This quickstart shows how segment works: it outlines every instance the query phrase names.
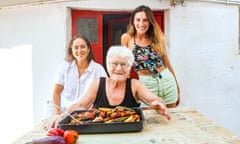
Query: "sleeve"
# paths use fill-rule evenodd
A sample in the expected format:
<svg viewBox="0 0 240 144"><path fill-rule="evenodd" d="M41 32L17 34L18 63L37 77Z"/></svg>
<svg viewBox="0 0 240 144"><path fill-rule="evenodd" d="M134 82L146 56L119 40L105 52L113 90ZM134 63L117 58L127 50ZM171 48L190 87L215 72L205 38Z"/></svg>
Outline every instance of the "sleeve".
<svg viewBox="0 0 240 144"><path fill-rule="evenodd" d="M66 70L69 64L66 62L65 62L61 64L58 70L54 80L55 83L58 84L64 85L64 81L66 72Z"/></svg>
<svg viewBox="0 0 240 144"><path fill-rule="evenodd" d="M108 76L103 66L99 64L99 75L100 73L99 77L108 77Z"/></svg>
<svg viewBox="0 0 240 144"><path fill-rule="evenodd" d="M91 65L90 63L91 67L95 70L93 70L95 74L95 78L104 77L108 77L108 76L103 66L100 64L94 61L91 61Z"/></svg>

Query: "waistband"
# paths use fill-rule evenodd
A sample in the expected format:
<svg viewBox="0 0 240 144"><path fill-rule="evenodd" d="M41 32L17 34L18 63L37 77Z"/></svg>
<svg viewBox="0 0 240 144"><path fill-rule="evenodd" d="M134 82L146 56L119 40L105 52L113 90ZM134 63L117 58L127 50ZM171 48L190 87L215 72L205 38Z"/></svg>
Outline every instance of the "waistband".
<svg viewBox="0 0 240 144"><path fill-rule="evenodd" d="M151 74L150 70L140 70L136 73L138 73L138 75L151 75ZM166 67L163 66L159 67L156 69L158 72L159 73L161 73L165 68Z"/></svg>

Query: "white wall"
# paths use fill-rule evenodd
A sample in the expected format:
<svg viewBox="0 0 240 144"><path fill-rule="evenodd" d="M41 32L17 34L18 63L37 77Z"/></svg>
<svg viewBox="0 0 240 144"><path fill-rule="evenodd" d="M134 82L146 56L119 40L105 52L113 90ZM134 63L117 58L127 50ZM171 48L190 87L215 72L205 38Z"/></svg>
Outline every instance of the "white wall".
<svg viewBox="0 0 240 144"><path fill-rule="evenodd" d="M166 26L166 32L169 37L171 45L169 52L170 58L180 84L181 89L182 101L181 106L186 106L194 108L212 120L218 122L225 127L240 135L240 126L238 122L240 119L238 112L240 100L239 96L240 92L239 88L240 80L239 74L240 70L239 55L237 55L238 51L238 10L237 6L221 4L193 2L187 2L187 6L183 7L179 6L170 8L167 13ZM67 3L49 4L5 10L0 10L0 48L16 46L26 44L32 44L33 100L33 115L35 124L39 123L43 115L44 105L46 101L51 95L53 84L53 79L57 69L63 59L65 47L70 35L71 23L68 6L81 9L107 9L109 8L117 10L123 9L130 10L136 7L136 5L144 4L142 1L132 0L130 4L127 0L116 1L102 0L103 1L93 0L90 1L80 1ZM154 9L165 9L169 8L166 1L152 0L145 3Z"/></svg>
<svg viewBox="0 0 240 144"><path fill-rule="evenodd" d="M27 8L23 8L4 11L0 11L0 32L0 46L1 48L5 47L10 48L14 46L29 44L32 45L32 53L33 91L33 114L35 123L39 122L42 116L42 111L44 103L46 98L50 96L53 85L53 78L60 63L63 59L65 46L66 42L66 16L67 8L55 7L48 5L43 6L39 6ZM15 65L18 65L17 61Z"/></svg>
<svg viewBox="0 0 240 144"><path fill-rule="evenodd" d="M34 122L34 124L38 124L42 119L44 107L46 102L46 99L51 96L51 93L53 85L53 79L57 69L63 59L66 41L66 19L67 7L59 7L48 5L42 6L36 6L32 7L15 9L0 11L0 38L0 48L10 48L23 45L32 45L32 52L31 56L32 64L30 71L32 78L32 92L30 88L32 99L32 104L28 105L28 109L33 111L30 117ZM29 113L26 113L26 111L18 111L16 110L21 110L20 106L26 106L26 100L24 94L21 93L21 95L14 95L16 96L11 98L14 103L18 100L18 104L14 105L14 107L11 105L13 102L9 101L9 107L14 108L18 114L22 113L22 117L17 117L20 119L29 119ZM17 60L14 64L9 67L15 67L15 71L17 74L20 70L17 66L21 65L21 60ZM27 125L23 128L29 128L26 123L22 123L22 125ZM12 88L13 92L17 90L17 88ZM22 97L22 99L20 102L17 98ZM19 85L23 85L26 83L24 81ZM3 95L6 97L12 96L10 95ZM26 132L22 129L22 134ZM16 82L13 79L12 83ZM17 137L21 135L16 134ZM10 117L13 115L9 115Z"/></svg>
<svg viewBox="0 0 240 144"><path fill-rule="evenodd" d="M180 7L172 8L169 13L170 17L169 28L171 48L170 53L171 60L174 66L181 88L182 102L181 106L188 106L197 110L209 118L240 135L240 126L238 123L240 120L240 116L238 111L240 108L239 101L240 103L240 91L239 87L240 83L240 78L239 74L240 70L240 56L238 53L238 7L223 4L194 2L188 2L186 7Z"/></svg>
<svg viewBox="0 0 240 144"><path fill-rule="evenodd" d="M14 136L18 137L25 133L32 128L33 122L32 112L33 114L32 105L33 100L32 93L32 45L21 45L21 46L9 48L1 48L0 51L0 94L1 98L0 103L0 110L1 116L0 125L1 129L0 133L1 137L1 143L5 143L5 144L9 143L13 140ZM13 127L8 124L17 124ZM24 113L24 120L22 117Z"/></svg>

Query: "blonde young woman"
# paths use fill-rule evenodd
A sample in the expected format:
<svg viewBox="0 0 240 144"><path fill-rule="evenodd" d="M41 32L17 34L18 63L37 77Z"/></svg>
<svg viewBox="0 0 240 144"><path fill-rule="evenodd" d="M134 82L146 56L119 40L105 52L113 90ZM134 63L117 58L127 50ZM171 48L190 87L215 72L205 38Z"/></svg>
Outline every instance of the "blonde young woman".
<svg viewBox="0 0 240 144"><path fill-rule="evenodd" d="M121 44L131 49L135 57L135 61L133 67L137 73L140 81L142 81L152 92L161 97L166 103L167 107L175 107L179 104L180 100L180 91L176 77L173 69L168 58L166 48L166 39L153 15L152 10L148 6L142 5L133 10L131 15L129 24L128 31L121 36Z"/></svg>

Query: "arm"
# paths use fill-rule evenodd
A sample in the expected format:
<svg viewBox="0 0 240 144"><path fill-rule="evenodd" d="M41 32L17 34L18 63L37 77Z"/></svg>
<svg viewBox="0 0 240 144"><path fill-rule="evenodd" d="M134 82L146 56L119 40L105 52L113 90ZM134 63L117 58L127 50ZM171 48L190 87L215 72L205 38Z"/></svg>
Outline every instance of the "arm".
<svg viewBox="0 0 240 144"><path fill-rule="evenodd" d="M66 83L65 79L66 75L67 75L66 70L69 66L69 63L65 61L64 61L58 69L57 73L55 77L55 81L54 79L55 84L53 89L52 100L54 109L52 110L54 110L54 114L56 115L60 114L62 109L61 108L62 106L60 105L61 99L61 94L63 91L65 87L64 86L65 82Z"/></svg>
<svg viewBox="0 0 240 144"><path fill-rule="evenodd" d="M136 99L139 100L143 101L143 102L151 107L156 110L156 111L164 116L169 120L171 119L170 113L169 113L167 108L164 102L161 98L157 96L153 93L143 84L138 80L132 79L132 90L134 94Z"/></svg>
<svg viewBox="0 0 240 144"><path fill-rule="evenodd" d="M54 108L54 114L57 115L61 113L61 109L59 108L61 108L60 103L60 95L64 87L62 86L64 85L56 84L55 84L52 97Z"/></svg>
<svg viewBox="0 0 240 144"><path fill-rule="evenodd" d="M57 127L58 122L63 118L73 111L79 109L88 109L94 102L96 98L97 93L100 79L95 79L91 84L88 89L86 93L85 92L85 96L84 94L81 99L80 99L74 103L69 107L67 109L65 112L59 115L55 115L51 120L49 124L48 124L46 129L51 129L49 128Z"/></svg>
<svg viewBox="0 0 240 144"><path fill-rule="evenodd" d="M128 47L129 47L128 43L131 38L129 34L125 33L121 35L121 45Z"/></svg>
<svg viewBox="0 0 240 144"><path fill-rule="evenodd" d="M171 65L166 52L165 52L163 56L163 60L164 66L166 66L173 75L177 85L178 97L178 99L176 105L179 105L180 101L180 90L178 82L175 74L172 66Z"/></svg>

